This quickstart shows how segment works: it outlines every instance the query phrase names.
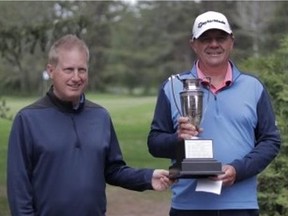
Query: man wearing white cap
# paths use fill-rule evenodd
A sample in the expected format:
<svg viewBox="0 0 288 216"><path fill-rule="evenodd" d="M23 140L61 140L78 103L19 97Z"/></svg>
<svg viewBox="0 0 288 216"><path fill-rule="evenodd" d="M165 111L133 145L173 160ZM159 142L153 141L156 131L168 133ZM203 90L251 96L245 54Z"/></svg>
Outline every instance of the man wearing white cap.
<svg viewBox="0 0 288 216"><path fill-rule="evenodd" d="M257 195L257 175L265 169L278 154L280 147L280 134L275 122L275 117L267 90L258 79L248 74L241 72L230 59L230 54L233 50L234 38L231 28L227 19L223 14L213 11L209 11L198 16L194 22L190 44L198 58L193 65L192 69L170 77L162 84L159 93L148 139L149 152L155 157L170 158L173 165L176 160L176 147L196 135L201 139L211 139L213 143L213 158L222 163L223 174L207 178L208 185L220 187L220 192L215 193L199 187L199 183L203 183L203 179L191 178L179 178L178 182L172 186L172 196L170 216L259 216L259 210ZM199 130L189 122L188 117L181 117L179 107L181 107L179 95L183 88L182 80L200 78L204 97L203 118Z"/></svg>

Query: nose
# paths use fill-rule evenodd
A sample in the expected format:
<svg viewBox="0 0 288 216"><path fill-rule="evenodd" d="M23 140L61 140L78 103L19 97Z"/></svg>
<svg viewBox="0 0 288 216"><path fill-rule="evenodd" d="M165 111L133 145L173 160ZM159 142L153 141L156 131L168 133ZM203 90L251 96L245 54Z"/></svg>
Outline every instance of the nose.
<svg viewBox="0 0 288 216"><path fill-rule="evenodd" d="M210 41L209 45L210 43L210 46L219 46L219 40L216 38L211 38Z"/></svg>
<svg viewBox="0 0 288 216"><path fill-rule="evenodd" d="M75 80L79 80L80 78L80 74L78 70L76 69L75 69L72 74L72 79Z"/></svg>

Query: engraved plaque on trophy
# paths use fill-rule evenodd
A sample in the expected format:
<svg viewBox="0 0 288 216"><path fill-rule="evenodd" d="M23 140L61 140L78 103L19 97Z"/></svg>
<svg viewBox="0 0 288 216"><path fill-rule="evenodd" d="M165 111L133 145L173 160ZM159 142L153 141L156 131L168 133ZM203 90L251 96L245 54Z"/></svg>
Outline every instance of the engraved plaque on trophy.
<svg viewBox="0 0 288 216"><path fill-rule="evenodd" d="M193 137L192 139L184 140L184 142L178 144L176 150L177 154L176 163L169 168L170 176L173 178L196 178L217 175L222 173L222 164L216 161L213 157L213 141L209 139L201 139L198 137ZM203 112L203 92L200 86L201 84L201 79L184 79L183 82L183 90L180 94L181 107L182 115L188 117L190 122L197 128L199 129L202 118Z"/></svg>

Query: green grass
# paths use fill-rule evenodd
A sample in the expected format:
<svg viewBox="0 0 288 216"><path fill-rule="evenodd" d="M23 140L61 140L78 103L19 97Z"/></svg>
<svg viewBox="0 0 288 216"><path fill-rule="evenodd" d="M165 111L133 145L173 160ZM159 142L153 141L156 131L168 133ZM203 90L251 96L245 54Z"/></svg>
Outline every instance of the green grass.
<svg viewBox="0 0 288 216"><path fill-rule="evenodd" d="M169 161L165 159L154 158L149 154L147 146L147 138L152 118L156 100L156 97L134 97L117 95L91 94L92 93L86 95L88 99L105 107L111 115L125 161L131 166L141 168L147 167L154 168L163 168L167 169L169 165ZM7 120L0 119L0 178L0 216L9 216L6 195L6 176L7 142L12 122ZM12 110L8 113L14 116L18 110L19 110L38 98L27 98L5 97L6 102L8 107Z"/></svg>
<svg viewBox="0 0 288 216"><path fill-rule="evenodd" d="M0 216L7 216L9 215L8 210L6 194L6 169L7 151L7 145L8 135L10 130L11 124L11 122L7 120L0 119L0 171Z"/></svg>

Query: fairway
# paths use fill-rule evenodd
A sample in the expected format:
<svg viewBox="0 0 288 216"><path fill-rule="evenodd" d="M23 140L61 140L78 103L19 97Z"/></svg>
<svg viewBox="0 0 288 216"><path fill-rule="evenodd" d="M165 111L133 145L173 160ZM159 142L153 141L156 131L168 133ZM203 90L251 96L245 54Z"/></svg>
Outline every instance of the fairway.
<svg viewBox="0 0 288 216"><path fill-rule="evenodd" d="M169 160L165 159L154 158L149 154L146 142L153 114L156 101L156 97L151 96L147 97L137 97L116 95L94 94L89 93L85 96L90 100L101 105L106 108L111 115L125 161L131 166L141 168L147 167L152 168L163 168L167 169L169 165ZM6 177L7 141L12 122L4 119L0 119L0 170L1 168L0 177L0 216L9 216L6 194ZM10 110L9 114L14 116L18 110L36 100L38 98L31 98L5 97L6 103ZM163 202L163 193L157 195L153 193L153 199L161 199ZM108 195L112 191L113 193L113 187L108 187ZM139 196L145 198L151 198L151 196L143 196ZM168 195L166 199L170 199Z"/></svg>

